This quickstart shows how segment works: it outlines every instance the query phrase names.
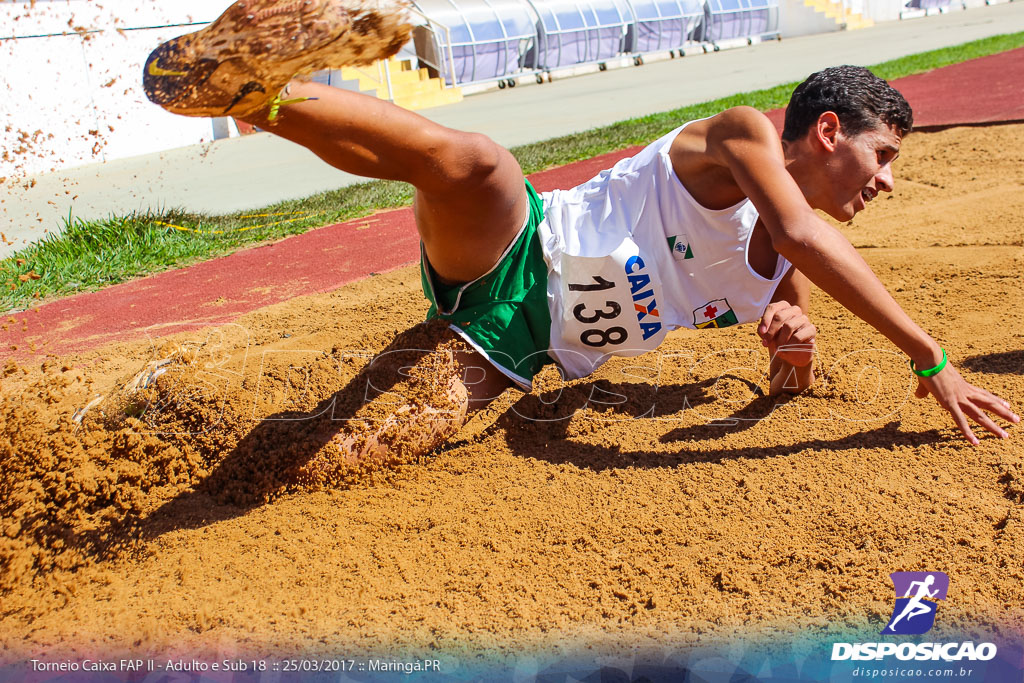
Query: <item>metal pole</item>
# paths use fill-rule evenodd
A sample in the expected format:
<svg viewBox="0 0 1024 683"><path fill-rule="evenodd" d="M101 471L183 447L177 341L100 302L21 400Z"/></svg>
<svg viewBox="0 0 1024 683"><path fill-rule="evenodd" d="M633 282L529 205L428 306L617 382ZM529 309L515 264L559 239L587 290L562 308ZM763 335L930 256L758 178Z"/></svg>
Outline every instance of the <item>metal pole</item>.
<svg viewBox="0 0 1024 683"><path fill-rule="evenodd" d="M394 102L394 97L389 65L390 59L382 60L383 62L384 75L387 87L388 101Z"/></svg>
<svg viewBox="0 0 1024 683"><path fill-rule="evenodd" d="M457 87L458 81L456 74L452 43L451 40L451 34L450 29L445 25L441 25L445 32L448 51L448 55L452 78L452 87Z"/></svg>

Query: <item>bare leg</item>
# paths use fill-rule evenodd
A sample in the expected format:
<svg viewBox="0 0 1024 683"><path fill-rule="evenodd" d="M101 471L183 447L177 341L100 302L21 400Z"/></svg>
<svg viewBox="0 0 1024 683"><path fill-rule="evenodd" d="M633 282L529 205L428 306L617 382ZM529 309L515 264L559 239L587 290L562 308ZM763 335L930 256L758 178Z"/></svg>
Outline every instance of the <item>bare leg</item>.
<svg viewBox="0 0 1024 683"><path fill-rule="evenodd" d="M528 201L519 165L510 153L483 135L458 132L375 98L310 82L286 80L294 75L345 64L367 64L396 53L411 31L404 1L320 0L287 3L280 0L238 0L209 26L160 45L147 59L142 81L147 97L169 111L194 116L231 114L306 147L338 169L367 177L407 181L417 189L415 208L419 233L432 266L441 279L450 283L472 281L490 270L528 216Z"/></svg>
<svg viewBox="0 0 1024 683"><path fill-rule="evenodd" d="M266 121L267 110L246 118L249 122L307 148L332 166L357 175L407 182L416 187L415 210L418 231L432 268L446 284L472 281L490 271L521 228L529 211L521 167L510 153L484 135L456 131L437 124L417 114L373 97L310 82L292 81L287 90L285 98L317 98L284 107L274 123ZM477 352L459 353L471 409L482 407L509 385L509 381Z"/></svg>
<svg viewBox="0 0 1024 683"><path fill-rule="evenodd" d="M296 79L280 90L289 75L342 64L365 63L394 54L409 35L403 3L346 3L323 0L283 3L272 0L248 0L231 5L212 25L159 46L150 56L144 69L144 87L151 100L170 111L197 117L233 112L247 122L307 148L336 168L362 176L408 182L416 188L414 208L418 232L433 270L445 284L473 281L492 269L525 222L529 207L521 170L512 154L485 136L448 129L418 115L374 98ZM359 462L394 454L399 441L407 440L419 450L432 449L461 425L469 408L484 405L508 385L508 379L475 352L452 352L454 370L442 411L430 401L417 402L380 422L380 429L341 437L347 451ZM462 408L451 409L452 400Z"/></svg>
<svg viewBox="0 0 1024 683"><path fill-rule="evenodd" d="M410 183L416 188L415 209L418 230L431 264L437 274L448 283L468 282L490 271L524 223L529 208L520 165L510 153L484 135L452 130L390 103L364 95L315 83L292 81L284 95L287 99L306 97L317 99L282 107L278 121L266 122L267 110L245 118L250 123L306 147L332 166L353 174Z"/></svg>
<svg viewBox="0 0 1024 683"><path fill-rule="evenodd" d="M349 481L379 467L413 462L440 446L462 427L469 414L482 407L506 388L508 381L475 352L467 350L451 331L444 330L435 349L408 368L402 358L396 363L385 363L383 385L375 389L391 392L395 387L386 378L409 374L399 392L405 404L394 411L388 403L374 405L375 399L357 411L345 429L333 437L324 449L299 470L298 479L307 483L330 486ZM473 365L481 365L491 371L479 382L481 368ZM471 391L477 392L477 400L471 399Z"/></svg>
<svg viewBox="0 0 1024 683"><path fill-rule="evenodd" d="M469 403L466 388L456 374L447 377L432 401L404 406L382 421L361 432L349 432L340 434L332 441L345 464L399 462L421 456L435 449L460 429L466 420Z"/></svg>

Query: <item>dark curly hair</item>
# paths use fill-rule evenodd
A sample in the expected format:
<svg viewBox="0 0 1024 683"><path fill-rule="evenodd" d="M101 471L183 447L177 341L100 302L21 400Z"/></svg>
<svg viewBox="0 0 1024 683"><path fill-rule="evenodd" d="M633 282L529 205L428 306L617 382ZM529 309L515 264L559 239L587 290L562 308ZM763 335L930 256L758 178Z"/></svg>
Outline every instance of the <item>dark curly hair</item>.
<svg viewBox="0 0 1024 683"><path fill-rule="evenodd" d="M902 137L912 129L913 119L911 108L902 95L884 80L862 67L846 65L828 68L813 74L795 89L785 114L785 122L781 139L792 142L805 134L823 112L832 111L837 115L844 133L853 136L877 126L879 122L895 127Z"/></svg>

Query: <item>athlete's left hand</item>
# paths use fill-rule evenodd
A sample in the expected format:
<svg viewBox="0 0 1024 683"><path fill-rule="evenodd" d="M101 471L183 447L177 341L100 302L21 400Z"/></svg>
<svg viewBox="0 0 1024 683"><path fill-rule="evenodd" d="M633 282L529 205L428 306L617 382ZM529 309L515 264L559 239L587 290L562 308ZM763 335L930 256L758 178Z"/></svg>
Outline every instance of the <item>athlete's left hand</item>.
<svg viewBox="0 0 1024 683"><path fill-rule="evenodd" d="M951 363L931 377L919 377L916 398L923 398L931 393L941 406L949 412L960 431L973 446L980 442L969 425L968 418L990 432L1003 439L1008 438L1008 433L987 414L991 413L1013 424L1019 423L1020 417L1013 412L1009 402L967 382Z"/></svg>
<svg viewBox="0 0 1024 683"><path fill-rule="evenodd" d="M800 308L785 301L778 301L768 305L757 329L763 345L768 348L770 356L796 367L805 367L813 361L817 329Z"/></svg>

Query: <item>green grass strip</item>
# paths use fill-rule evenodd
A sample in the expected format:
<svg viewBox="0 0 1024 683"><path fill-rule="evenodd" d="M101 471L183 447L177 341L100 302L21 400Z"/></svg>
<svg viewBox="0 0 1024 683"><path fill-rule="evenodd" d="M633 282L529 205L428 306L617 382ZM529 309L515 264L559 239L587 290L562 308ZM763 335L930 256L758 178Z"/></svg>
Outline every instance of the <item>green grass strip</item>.
<svg viewBox="0 0 1024 683"><path fill-rule="evenodd" d="M413 189L404 183L373 181L278 204L263 209L220 216L212 216L175 211L120 216L97 221L67 220L63 232L53 233L0 262L0 310L25 308L47 298L97 289L134 278L224 255L243 247L366 215L374 211L410 204ZM581 133L518 147L512 150L527 174L631 146L645 144L672 130L682 121L709 116L733 106L746 105L765 111L785 106L796 82L628 120ZM890 80L1024 46L1024 32L1001 35L892 60L870 67L878 76Z"/></svg>

